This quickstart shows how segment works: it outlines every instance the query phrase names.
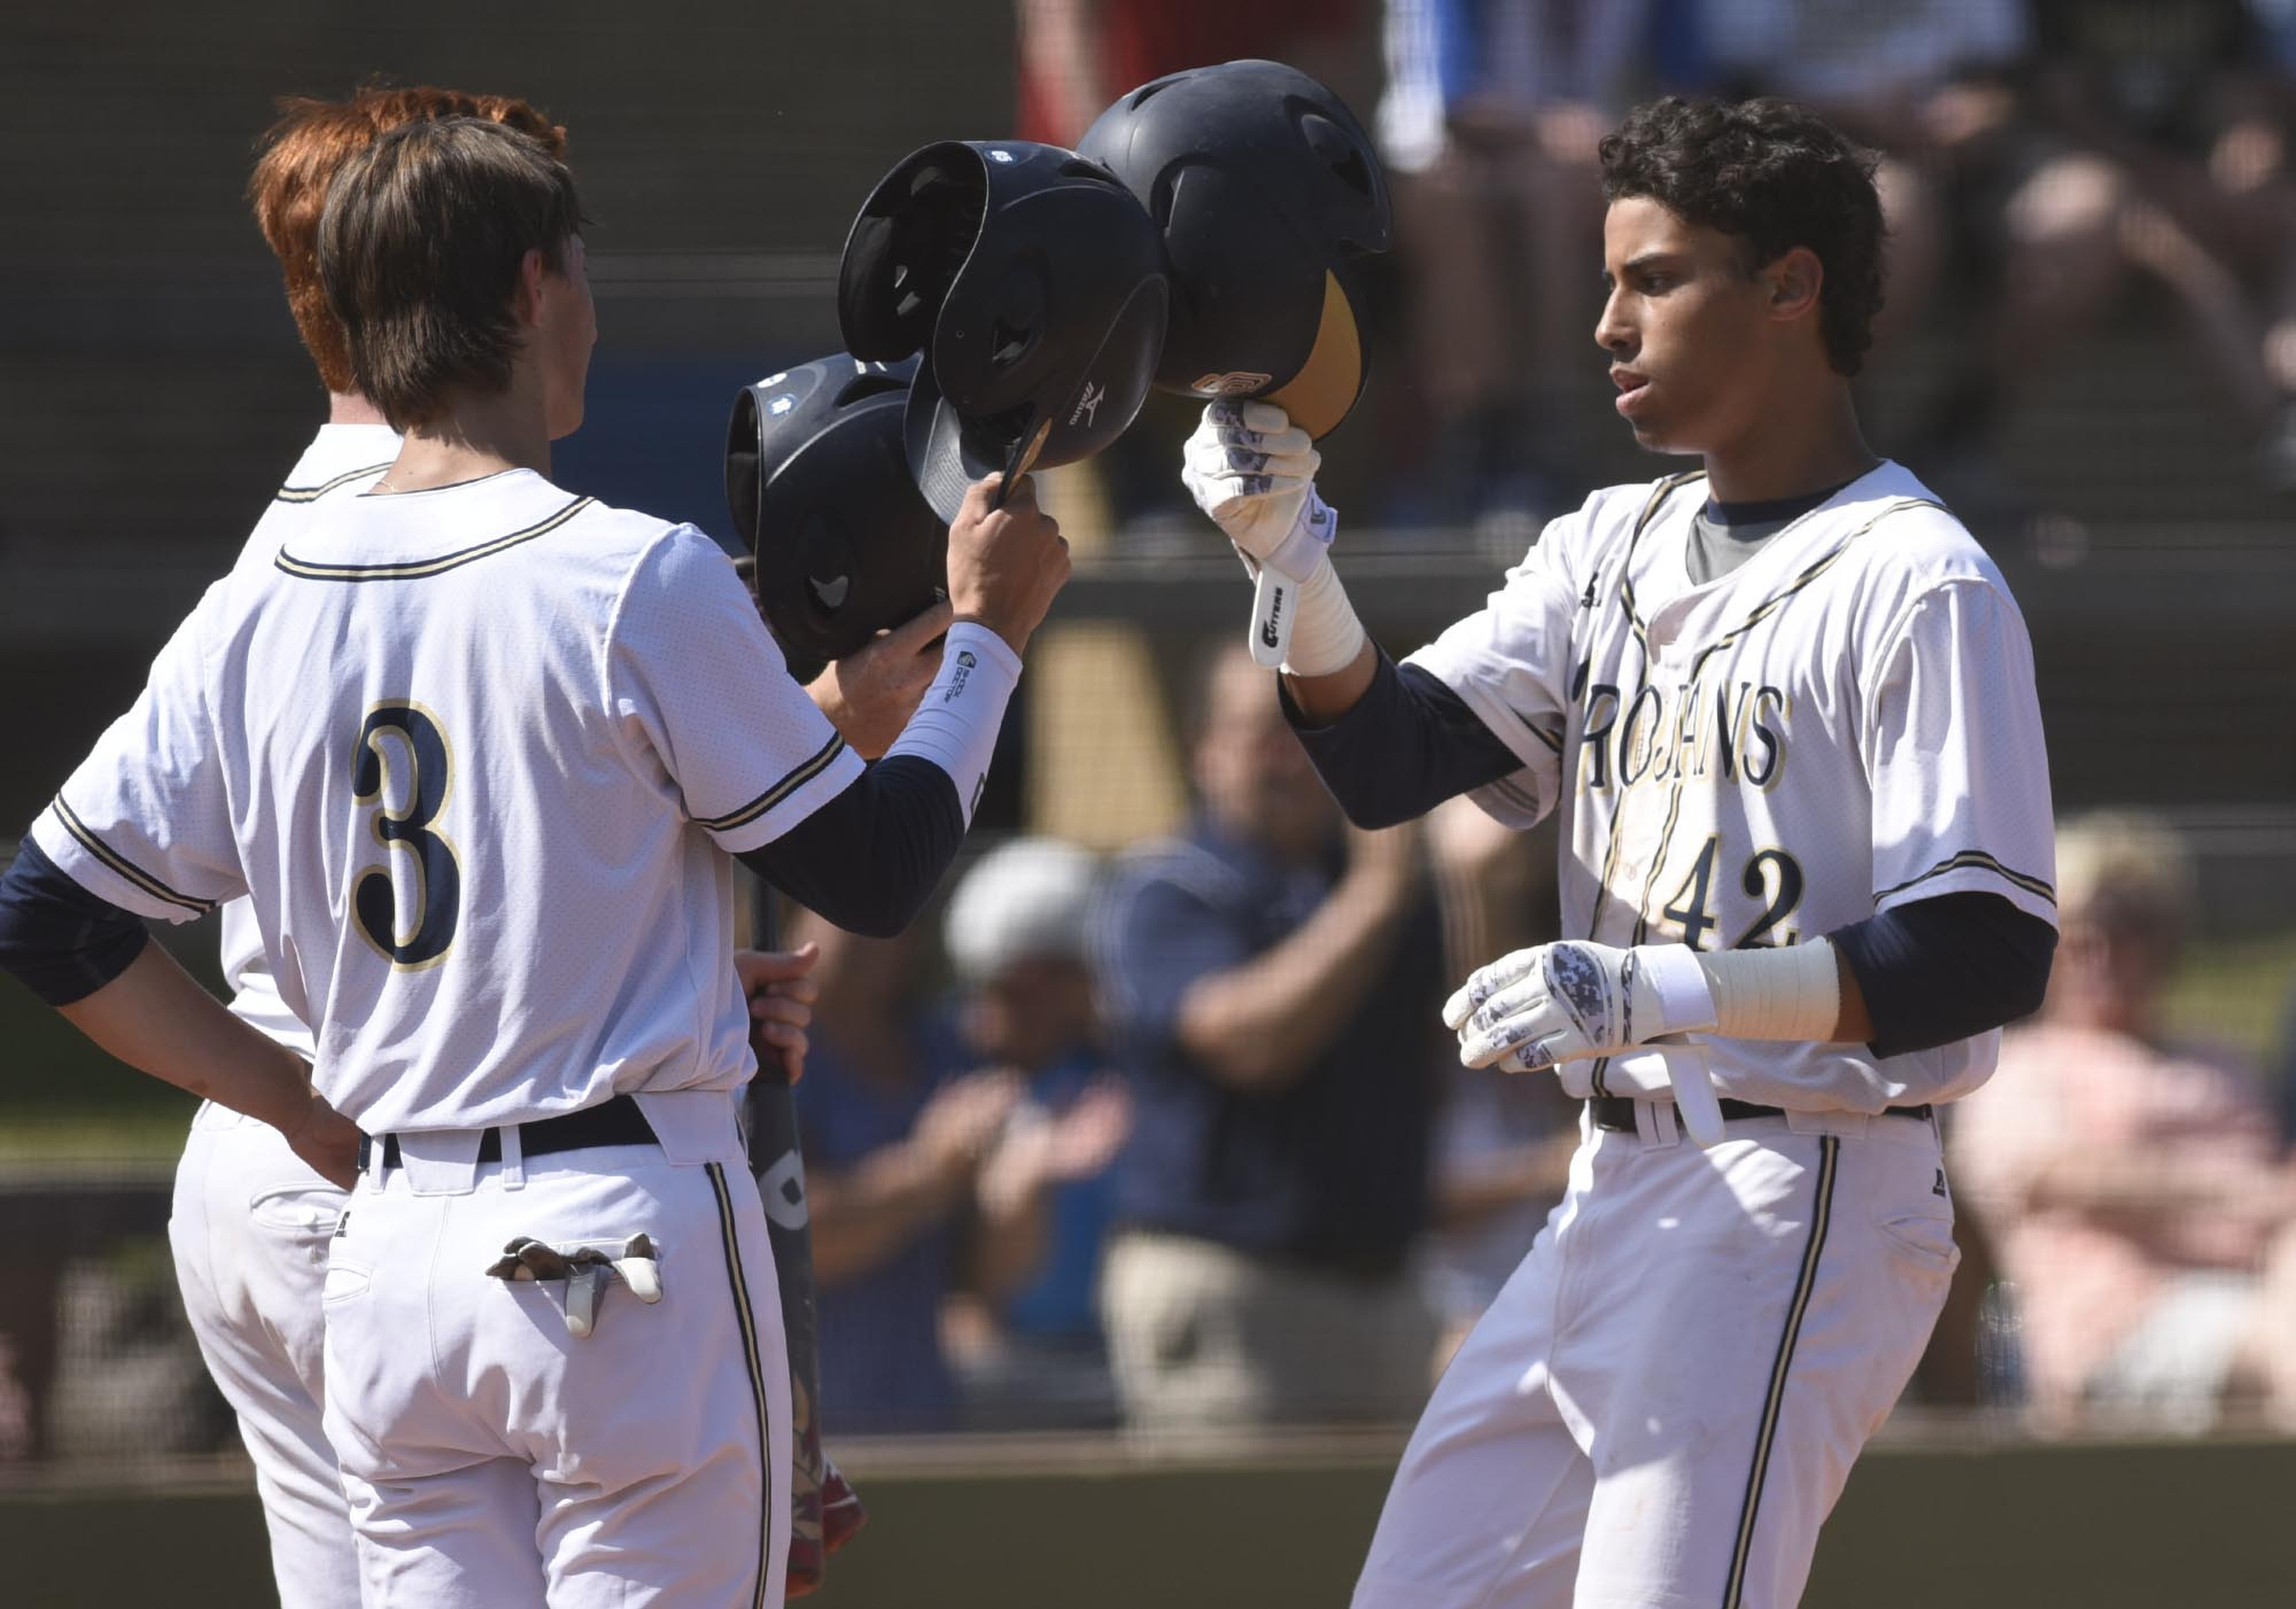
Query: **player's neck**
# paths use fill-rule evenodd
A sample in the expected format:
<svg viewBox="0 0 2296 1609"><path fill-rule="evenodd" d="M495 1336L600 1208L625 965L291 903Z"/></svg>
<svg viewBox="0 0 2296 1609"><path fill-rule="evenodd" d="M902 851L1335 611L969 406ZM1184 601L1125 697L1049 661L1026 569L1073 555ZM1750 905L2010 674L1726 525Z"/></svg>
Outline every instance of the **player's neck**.
<svg viewBox="0 0 2296 1609"><path fill-rule="evenodd" d="M387 425L387 421L378 408L361 392L330 392L327 423L334 425Z"/></svg>
<svg viewBox="0 0 2296 1609"><path fill-rule="evenodd" d="M1846 384L1837 384L1755 412L1761 422L1737 440L1704 453L1710 496L1723 503L1779 501L1847 483L1871 471L1881 460L1865 440Z"/></svg>
<svg viewBox="0 0 2296 1609"><path fill-rule="evenodd" d="M399 456L375 485L378 492L408 492L455 485L514 469L529 469L546 476L551 467L550 438L545 415L515 388L497 394L462 394L441 417L406 430Z"/></svg>

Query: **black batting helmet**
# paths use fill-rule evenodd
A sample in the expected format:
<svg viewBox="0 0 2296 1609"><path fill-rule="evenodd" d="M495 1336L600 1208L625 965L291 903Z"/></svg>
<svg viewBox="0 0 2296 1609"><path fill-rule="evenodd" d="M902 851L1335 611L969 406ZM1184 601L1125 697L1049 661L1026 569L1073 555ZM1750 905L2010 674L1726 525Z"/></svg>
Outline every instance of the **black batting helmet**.
<svg viewBox="0 0 2296 1609"><path fill-rule="evenodd" d="M872 192L851 228L841 263L838 302L842 333L854 357L887 362L922 352L904 424L908 463L928 501L945 520L955 518L967 482L1001 470L1009 481L1029 469L1074 462L1105 448L1132 422L1146 395L1165 332L1167 297L1156 230L1140 204L1105 169L1057 146L1010 141L935 143L905 158Z"/></svg>
<svg viewBox="0 0 2296 1609"><path fill-rule="evenodd" d="M1281 405L1312 436L1323 436L1351 410L1365 379L1364 358L1350 294L1335 270L1353 255L1385 252L1391 237L1391 213L1386 185L1370 140L1345 103L1314 78L1278 62L1247 59L1168 75L1129 92L1101 115L1079 142L1079 154L1105 165L1146 205L1160 231L1173 292L1170 325L1155 382L1159 389L1202 396L1254 395Z"/></svg>
<svg viewBox="0 0 2296 1609"><path fill-rule="evenodd" d="M793 659L835 659L862 647L878 631L909 620L946 593L946 528L910 478L901 425L915 363L887 365L838 354L770 376L738 394L729 427L725 483L733 518L753 556L758 601L779 641Z"/></svg>

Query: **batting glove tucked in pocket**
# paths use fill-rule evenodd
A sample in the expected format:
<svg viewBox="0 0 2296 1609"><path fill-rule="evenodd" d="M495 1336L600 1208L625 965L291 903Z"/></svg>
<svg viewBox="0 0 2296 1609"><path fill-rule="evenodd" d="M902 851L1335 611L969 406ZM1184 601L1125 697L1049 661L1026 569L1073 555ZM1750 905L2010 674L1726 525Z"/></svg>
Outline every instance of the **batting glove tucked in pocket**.
<svg viewBox="0 0 2296 1609"><path fill-rule="evenodd" d="M1445 1004L1444 1021L1459 1034L1463 1066L1514 1071L1544 1070L1569 1060L1608 1055L1673 1034L1710 1030L1716 1025L1712 991L1691 950L1678 943L1623 949L1586 941L1565 941L1516 951L1475 972Z"/></svg>

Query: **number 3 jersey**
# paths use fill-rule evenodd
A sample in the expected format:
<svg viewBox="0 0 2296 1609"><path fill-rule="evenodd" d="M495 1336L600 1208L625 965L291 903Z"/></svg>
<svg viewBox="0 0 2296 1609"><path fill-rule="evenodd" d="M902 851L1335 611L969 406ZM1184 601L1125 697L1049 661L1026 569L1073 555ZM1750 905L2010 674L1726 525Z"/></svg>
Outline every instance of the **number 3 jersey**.
<svg viewBox="0 0 2296 1609"><path fill-rule="evenodd" d="M723 552L702 533L567 493L527 470L399 495L279 496L231 574L213 585L155 660L146 688L33 824L33 839L68 874L106 899L144 915L183 921L245 893L282 1004L313 1028L317 1088L368 1132L486 1125L576 1110L624 1091L738 1087L753 1070L747 1013L730 964L734 898L729 855L770 842L854 781L862 766L793 679Z"/></svg>
<svg viewBox="0 0 2296 1609"><path fill-rule="evenodd" d="M1959 522L1905 469L1887 461L1779 532L1733 573L1694 585L1686 563L1690 523L1706 496L1702 474L1606 489L1550 526L1488 604L1410 658L1452 688L1521 761L1520 769L1474 796L1497 819L1521 827L1559 810L1562 934L1617 945L1683 941L1704 950L1789 943L1822 936L1896 906L1954 891L1983 891L2054 924L2052 811L2028 634L2000 574ZM1878 1059L1866 1047L1701 1038L1724 1093L1791 1109L1877 1111L1887 1105L1951 1099L1979 1086L1994 1068L1998 1032L1912 1054ZM1609 1079L1615 1066L1595 1064L1597 1092L1655 1093Z"/></svg>

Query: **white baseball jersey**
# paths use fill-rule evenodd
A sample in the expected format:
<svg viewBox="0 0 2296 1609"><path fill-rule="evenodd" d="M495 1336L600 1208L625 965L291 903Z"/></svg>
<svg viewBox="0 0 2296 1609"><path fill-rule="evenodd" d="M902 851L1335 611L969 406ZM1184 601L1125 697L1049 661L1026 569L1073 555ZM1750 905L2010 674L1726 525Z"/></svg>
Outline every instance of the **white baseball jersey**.
<svg viewBox="0 0 2296 1609"><path fill-rule="evenodd" d="M236 567L269 567L292 525L292 511L313 509L323 498L354 495L366 489L396 457L401 444L397 432L383 425L328 424L321 427L275 496L270 518L260 521L240 554ZM243 897L224 904L219 913L219 949L224 980L232 992L230 1009L247 1023L309 1060L315 1053L311 1031L284 1002L265 958L262 937L251 902Z"/></svg>
<svg viewBox="0 0 2296 1609"><path fill-rule="evenodd" d="M155 661L147 688L34 823L33 837L70 876L127 910L179 921L246 893L283 1003L315 1029L316 1087L368 1132L479 1126L576 1111L620 1091L737 1088L754 1069L745 1006L729 966L734 898L727 855L769 842L852 782L862 766L790 676L733 569L706 535L567 493L527 470L431 491L275 505L239 567L212 587Z"/></svg>
<svg viewBox="0 0 2296 1609"><path fill-rule="evenodd" d="M1486 606L1410 657L1454 690L1523 763L1475 798L1494 817L1521 827L1560 809L1562 934L1617 945L1677 941L1704 949L1785 943L1826 934L1904 903L1955 891L1983 891L2054 923L2051 805L2028 633L1998 571L1959 522L1904 468L1887 461L1779 532L1734 572L1693 586L1686 566L1689 527L1706 494L1702 474L1602 490L1552 524ZM1884 1060L1861 1047L1701 1038L1723 1093L1785 1109L1859 1111L1954 1098L1982 1084L1995 1065L1998 1032ZM1565 1065L1573 1093L1660 1094L1666 1082L1622 1086L1613 1063Z"/></svg>

